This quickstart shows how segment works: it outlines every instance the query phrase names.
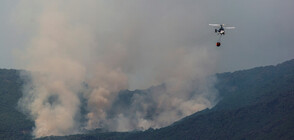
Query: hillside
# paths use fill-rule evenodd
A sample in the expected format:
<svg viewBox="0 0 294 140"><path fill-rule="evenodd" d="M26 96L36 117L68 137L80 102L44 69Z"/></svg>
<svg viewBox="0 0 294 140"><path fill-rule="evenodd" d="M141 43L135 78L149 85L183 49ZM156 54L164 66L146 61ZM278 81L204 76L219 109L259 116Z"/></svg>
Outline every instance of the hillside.
<svg viewBox="0 0 294 140"><path fill-rule="evenodd" d="M17 103L19 99L22 95L21 90L22 86L22 82L19 77L19 71L15 70L11 70L4 69L0 70L0 139L20 139L18 138L27 139L31 139L31 137L30 132L33 126L33 122L27 119L27 117L23 114L18 111L17 107Z"/></svg>
<svg viewBox="0 0 294 140"><path fill-rule="evenodd" d="M206 140L211 139L294 139L294 59L275 66L260 67L248 70L244 70L231 73L225 73L217 74L218 81L215 87L218 89L221 99L217 105L211 109L207 109L187 117L167 127L159 129L150 129L142 132L140 131L120 133L118 132L104 132L100 130L91 131L86 134L58 137L51 136L42 139L124 139L129 140L136 139L169 139L202 139ZM0 139L31 139L30 133L34 125L27 117L18 111L17 106L18 99L21 97L21 90L23 82L19 79L19 71L15 70L9 70L1 69L0 74ZM153 90L152 88L142 91L138 90L134 91L121 91L116 102L121 105L128 106L131 98L135 93L148 94L148 90Z"/></svg>
<svg viewBox="0 0 294 140"><path fill-rule="evenodd" d="M142 132L138 132L118 133L114 132L102 133L94 133L62 137L49 137L54 139L124 139L129 140L134 139L140 139L145 140L152 139L165 140L178 139L201 139L205 140L212 139L266 139L294 139L294 60L292 60L275 66L270 66L262 67L230 73L217 74L218 80L216 87L219 91L220 95L222 99L215 107L210 110L207 109L187 117L177 122L170 126L156 130L152 129ZM127 94L132 95L129 91Z"/></svg>

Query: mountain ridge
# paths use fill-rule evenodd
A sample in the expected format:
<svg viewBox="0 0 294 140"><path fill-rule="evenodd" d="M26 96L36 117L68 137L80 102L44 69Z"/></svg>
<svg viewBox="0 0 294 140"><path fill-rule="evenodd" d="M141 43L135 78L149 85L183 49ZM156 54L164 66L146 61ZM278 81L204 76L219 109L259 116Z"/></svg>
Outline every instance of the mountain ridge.
<svg viewBox="0 0 294 140"><path fill-rule="evenodd" d="M206 139L294 139L294 59L274 66L266 66L245 70L216 74L218 81L215 86L219 92L221 99L213 108L204 110L197 112L178 121L169 126L158 129L150 129L143 131L121 132L106 132L100 129L89 131L83 134L59 137L55 136L40 138L41 139L131 139ZM0 69L0 105L0 139L30 139L34 138L30 134L34 124L23 114L17 108L18 99L22 96L21 92L22 86L24 81L19 78L20 72L19 70ZM130 97L135 93L146 94L151 88L145 90L125 91L121 91L120 98L127 103Z"/></svg>
<svg viewBox="0 0 294 140"><path fill-rule="evenodd" d="M166 127L158 129L151 129L141 132L129 132L121 133L117 132L97 133L60 137L51 137L49 138L66 139L74 138L79 139L140 139L144 140L153 139L206 139L294 139L294 69L294 59L274 66L267 66L259 67L247 70L218 74L217 75L219 81L216 85L222 99L215 107L198 112L184 118Z"/></svg>

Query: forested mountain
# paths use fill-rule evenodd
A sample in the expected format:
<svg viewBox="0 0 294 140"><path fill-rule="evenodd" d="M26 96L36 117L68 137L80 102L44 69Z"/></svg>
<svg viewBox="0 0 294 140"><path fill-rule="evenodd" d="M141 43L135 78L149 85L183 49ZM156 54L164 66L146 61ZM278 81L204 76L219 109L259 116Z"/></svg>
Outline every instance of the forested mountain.
<svg viewBox="0 0 294 140"><path fill-rule="evenodd" d="M17 103L20 98L22 95L21 91L23 83L19 76L20 71L16 70L12 70L2 69L0 71L0 139L30 139L32 138L30 133L34 124L23 114L19 111L17 107Z"/></svg>
<svg viewBox="0 0 294 140"><path fill-rule="evenodd" d="M98 130L89 132L86 134L58 137L51 136L42 139L123 139L127 140L150 139L154 140L159 139L201 139L205 140L212 139L277 139L294 139L294 59L275 66L260 67L248 70L244 70L231 73L226 73L216 74L218 81L215 86L220 95L220 101L215 107L198 112L182 119L167 127L156 129L150 129L145 131L123 132L125 133L113 132L102 132ZM24 115L17 111L17 102L21 95L21 87L22 83L18 75L19 71L13 70L0 70L0 101L1 105L0 112L1 117L0 126L0 138L14 138L18 139L31 138L29 133L33 126L33 122L27 120ZM137 92L148 93L147 91L130 91L126 90L121 92L119 98L123 99L125 103Z"/></svg>

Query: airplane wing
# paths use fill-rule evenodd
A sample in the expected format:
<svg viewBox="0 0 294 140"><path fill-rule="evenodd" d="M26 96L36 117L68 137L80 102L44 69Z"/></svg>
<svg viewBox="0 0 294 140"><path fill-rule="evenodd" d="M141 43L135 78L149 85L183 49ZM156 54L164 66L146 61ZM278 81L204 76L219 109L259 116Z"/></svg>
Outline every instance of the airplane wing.
<svg viewBox="0 0 294 140"><path fill-rule="evenodd" d="M222 27L225 29L235 29L237 27Z"/></svg>

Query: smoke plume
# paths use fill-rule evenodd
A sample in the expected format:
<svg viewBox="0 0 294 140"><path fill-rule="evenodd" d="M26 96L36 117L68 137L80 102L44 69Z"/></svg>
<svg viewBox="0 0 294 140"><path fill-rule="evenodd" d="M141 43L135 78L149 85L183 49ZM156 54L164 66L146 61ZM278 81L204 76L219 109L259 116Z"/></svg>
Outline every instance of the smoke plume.
<svg viewBox="0 0 294 140"><path fill-rule="evenodd" d="M32 1L32 4L25 4L24 0L20 2L18 12L24 14L28 8L39 7L30 19L36 23L30 25L34 27L34 32L27 46L19 55L19 61L28 72L22 75L29 78L25 84L22 97L19 102L19 106L36 122L33 131L34 136L38 137L54 135L66 135L80 133L85 129L105 128L114 131L144 130L151 127L156 128L166 126L186 116L203 109L212 107L215 103L217 92L212 88L216 79L210 76L214 73L217 53L194 34L202 31L197 29L197 20L190 20L186 17L194 7L187 7L172 1L107 1L81 1L46 0L42 1ZM120 91L128 89L146 89L152 87L144 93L134 92L127 106L120 105Z"/></svg>

